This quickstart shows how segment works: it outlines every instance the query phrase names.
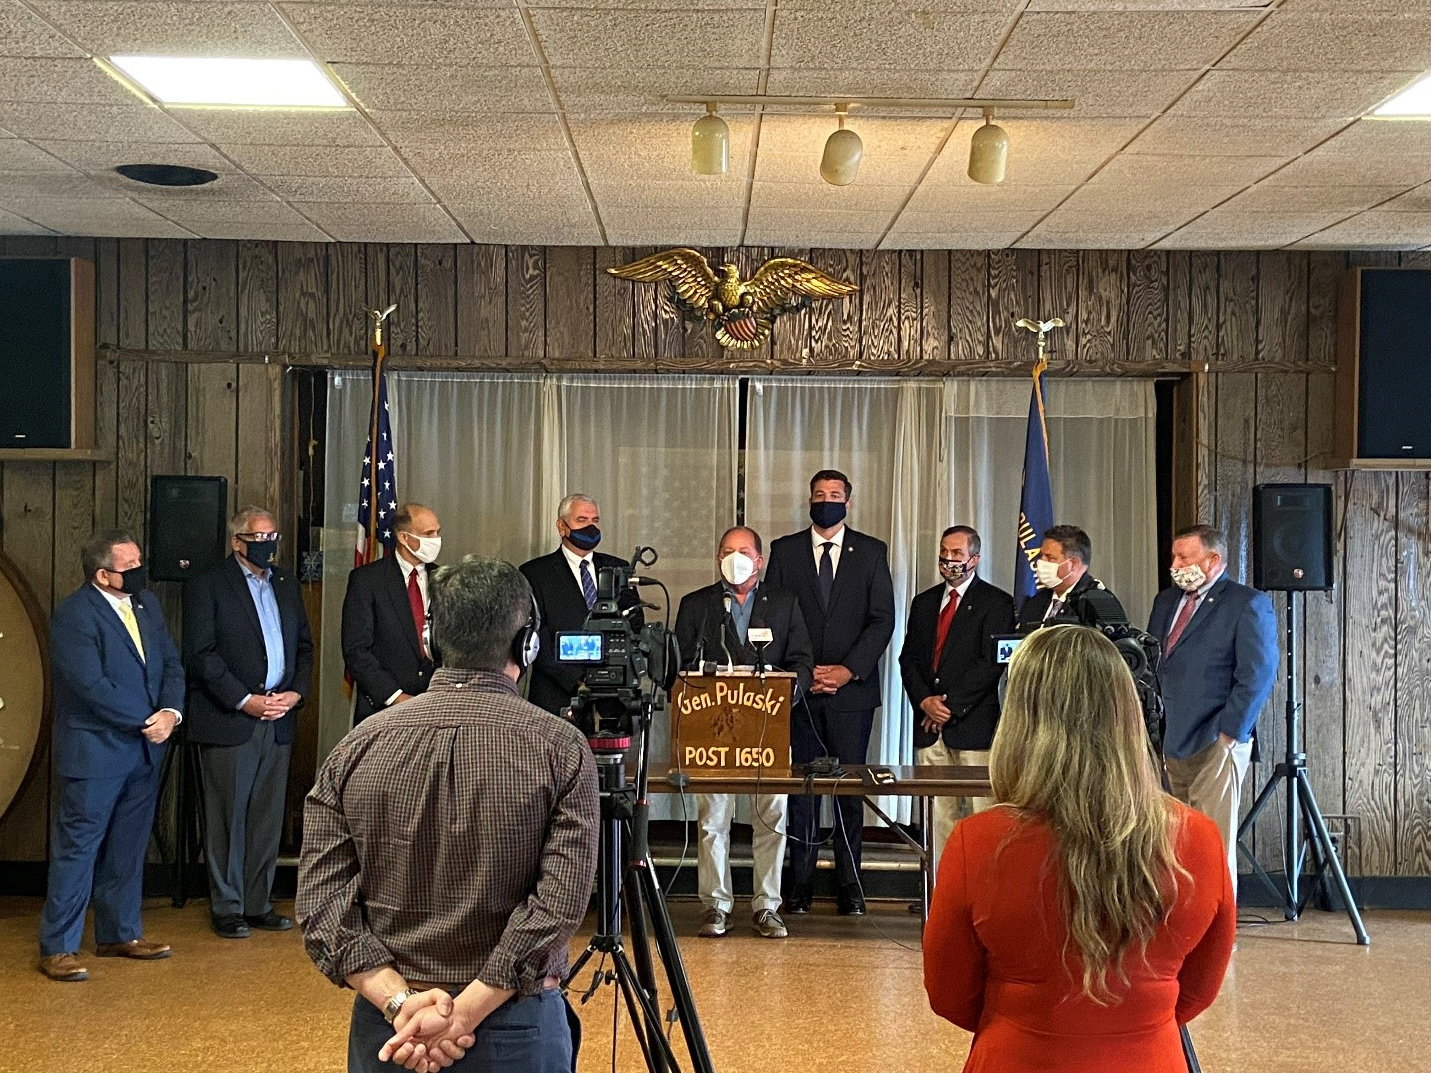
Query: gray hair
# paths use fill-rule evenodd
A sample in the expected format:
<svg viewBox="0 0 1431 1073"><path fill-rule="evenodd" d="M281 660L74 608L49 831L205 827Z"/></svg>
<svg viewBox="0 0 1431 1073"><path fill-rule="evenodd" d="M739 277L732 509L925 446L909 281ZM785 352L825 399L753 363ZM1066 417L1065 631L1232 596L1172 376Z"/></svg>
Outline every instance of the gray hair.
<svg viewBox="0 0 1431 1073"><path fill-rule="evenodd" d="M560 502L558 510L558 518L564 522L569 522L573 507L580 503L590 503L595 506L597 501L588 494L581 492L574 492L565 496Z"/></svg>
<svg viewBox="0 0 1431 1073"><path fill-rule="evenodd" d="M94 533L81 549L81 564L85 578L92 581L99 569L112 570L114 562L114 548L119 545L129 543L138 545L137 539L128 531L121 529L106 529Z"/></svg>
<svg viewBox="0 0 1431 1073"><path fill-rule="evenodd" d="M231 541L241 533L250 532L254 521L260 519L266 519L277 527L277 523L273 514L262 506L249 505L242 508L229 519L227 526L228 537Z"/></svg>
<svg viewBox="0 0 1431 1073"><path fill-rule="evenodd" d="M439 568L432 577L431 612L433 639L445 666L472 670L501 672L511 660L513 639L532 614L532 596L527 580L516 567L504 561L470 554L457 563Z"/></svg>
<svg viewBox="0 0 1431 1073"><path fill-rule="evenodd" d="M1227 541L1223 532L1215 527L1204 524L1198 524L1183 528L1174 535L1174 540L1182 539L1186 537L1195 536L1199 539L1205 550L1217 553L1222 559L1226 560L1228 554Z"/></svg>

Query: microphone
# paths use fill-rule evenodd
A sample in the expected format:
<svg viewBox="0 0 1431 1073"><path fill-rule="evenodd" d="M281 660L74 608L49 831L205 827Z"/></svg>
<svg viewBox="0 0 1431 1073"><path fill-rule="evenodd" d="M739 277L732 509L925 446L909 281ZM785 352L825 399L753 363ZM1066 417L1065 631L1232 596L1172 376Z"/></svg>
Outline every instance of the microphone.
<svg viewBox="0 0 1431 1073"><path fill-rule="evenodd" d="M767 646L773 642L773 631L768 627L750 627L747 632L747 640L756 653L755 670L757 674L763 675L768 666L764 654Z"/></svg>
<svg viewBox="0 0 1431 1073"><path fill-rule="evenodd" d="M723 602L724 614L720 627L721 645L727 660L727 667L728 673L733 673L734 669L733 657L726 643L725 632L725 622L731 620L731 612L732 596L727 591L722 598Z"/></svg>
<svg viewBox="0 0 1431 1073"><path fill-rule="evenodd" d="M628 580L629 587L648 586L658 586L663 583L654 577L631 575Z"/></svg>

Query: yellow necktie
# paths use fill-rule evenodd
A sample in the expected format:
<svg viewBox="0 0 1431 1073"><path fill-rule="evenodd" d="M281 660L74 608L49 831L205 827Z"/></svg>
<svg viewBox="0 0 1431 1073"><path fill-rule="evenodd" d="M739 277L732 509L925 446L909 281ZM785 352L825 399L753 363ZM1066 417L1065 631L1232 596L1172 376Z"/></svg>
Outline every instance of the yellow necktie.
<svg viewBox="0 0 1431 1073"><path fill-rule="evenodd" d="M127 629L140 656L141 660L145 660L144 648L136 617L130 602L118 603L119 614Z"/></svg>

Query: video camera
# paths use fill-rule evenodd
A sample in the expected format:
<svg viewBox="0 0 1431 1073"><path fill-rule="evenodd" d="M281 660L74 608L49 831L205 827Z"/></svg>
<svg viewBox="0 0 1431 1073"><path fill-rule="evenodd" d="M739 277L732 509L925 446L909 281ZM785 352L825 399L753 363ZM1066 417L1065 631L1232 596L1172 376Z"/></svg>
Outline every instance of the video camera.
<svg viewBox="0 0 1431 1073"><path fill-rule="evenodd" d="M1102 631L1113 643L1129 668L1142 706L1149 739L1155 752L1161 757L1165 720L1165 715L1158 672L1161 655L1161 643L1152 635L1125 622L1103 626Z"/></svg>
<svg viewBox="0 0 1431 1073"><path fill-rule="evenodd" d="M625 750L638 723L644 727L653 707L660 707L661 695L671 686L677 662L670 654L671 637L662 624L646 624L634 630L628 617L639 608L656 608L638 599L621 608L622 597L630 590L642 585L662 585L657 579L634 575L637 568L654 564L659 556L652 547L638 547L628 564L597 569L597 597L581 630L556 633L557 661L584 668L582 682L568 709L570 719L596 747Z"/></svg>

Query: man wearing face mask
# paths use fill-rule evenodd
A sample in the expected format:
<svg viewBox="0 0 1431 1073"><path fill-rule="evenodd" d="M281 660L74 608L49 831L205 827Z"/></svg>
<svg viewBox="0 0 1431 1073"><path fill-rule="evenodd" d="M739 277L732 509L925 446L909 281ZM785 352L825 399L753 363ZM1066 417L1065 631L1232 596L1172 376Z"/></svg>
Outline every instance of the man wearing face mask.
<svg viewBox="0 0 1431 1073"><path fill-rule="evenodd" d="M1226 578L1226 540L1220 531L1210 526L1198 525L1181 530L1172 540L1172 586L1155 597L1148 631L1164 645L1158 672L1165 709L1164 757L1173 795L1212 818L1222 834L1235 891L1237 879L1236 835L1242 786L1250 761L1252 736L1259 715L1273 688L1280 654L1271 597Z"/></svg>
<svg viewBox="0 0 1431 1073"><path fill-rule="evenodd" d="M293 921L275 911L270 898L280 845L289 765L299 708L310 689L314 646L297 579L273 561L281 541L273 515L259 506L241 509L229 522L231 555L189 581L184 590L183 643L191 688L188 740L197 746L204 804L204 851L210 882L212 927L221 938L246 939L253 928L277 932L291 928Z"/></svg>
<svg viewBox="0 0 1431 1073"><path fill-rule="evenodd" d="M412 502L401 506L394 517L397 551L351 571L342 612L341 641L345 665L355 684L355 722L389 706L400 703L426 691L439 660L431 642L429 584L442 544L440 521L433 509Z"/></svg>
<svg viewBox="0 0 1431 1073"><path fill-rule="evenodd" d="M1054 623L1079 624L1098 629L1111 625L1125 625L1128 620L1120 601L1103 583L1088 573L1091 562L1091 543L1086 532L1076 526L1058 525L1046 530L1038 559L1033 564L1038 591L1024 602L1019 614L1018 627L1023 631Z"/></svg>
<svg viewBox="0 0 1431 1073"><path fill-rule="evenodd" d="M792 757L798 765L825 754L850 764L866 764L875 708L880 707L880 661L892 637L894 622L893 591L886 544L844 525L853 485L842 472L822 469L811 478L809 508L812 527L773 541L766 583L795 593L810 632L816 666L808 703L797 706L792 721ZM855 796L837 796L833 842L839 912L862 916L866 909L859 878L864 803ZM788 828L792 837L789 912L810 913L818 851L819 798L803 795L791 797Z"/></svg>
<svg viewBox="0 0 1431 1073"><path fill-rule="evenodd" d="M559 505L556 526L561 542L555 551L522 564L519 568L530 585L540 611L540 650L530 673L527 696L531 703L556 714L569 706L581 680L582 668L557 661L556 632L580 630L596 601L599 576L601 569L627 565L617 557L594 551L601 540L599 506L591 496L577 491L564 497ZM631 613L626 617L634 631L645 625L635 590L629 589L618 596L618 608Z"/></svg>
<svg viewBox="0 0 1431 1073"><path fill-rule="evenodd" d="M89 972L78 954L88 906L94 905L96 956L152 960L170 957L170 945L144 939L140 913L144 862L152 828L160 773L170 734L182 720L184 677L182 662L167 630L158 600L146 589L146 575L137 541L122 530L95 533L80 552L86 583L56 606L51 619L52 739L55 800L46 897L40 928L40 971L54 981L86 981Z"/></svg>
<svg viewBox="0 0 1431 1073"><path fill-rule="evenodd" d="M1011 632L1015 622L1014 597L976 577L981 551L981 538L972 527L957 525L944 530L940 542L938 567L942 583L918 594L912 602L905 640L899 659L904 686L915 712L915 760L921 764L986 766L999 715L998 684L1003 668L997 663L994 636ZM993 798L933 798L933 828L930 845L936 861L958 818L994 805Z"/></svg>
<svg viewBox="0 0 1431 1073"><path fill-rule="evenodd" d="M686 595L679 605L674 632L688 671L711 659L730 664L757 665L798 674L792 697L805 693L812 681L813 656L803 616L794 595L760 582L759 573L764 564L762 540L755 530L737 525L721 536L716 557L722 580ZM726 935L734 905L729 857L730 829L735 804L732 795L698 794L696 803L702 835L698 868L699 894L707 910L699 935L712 938ZM752 846L754 859L752 924L761 937L784 938L788 932L779 912L788 797L784 795L753 794ZM748 640L752 628L770 630L771 641L759 648Z"/></svg>

